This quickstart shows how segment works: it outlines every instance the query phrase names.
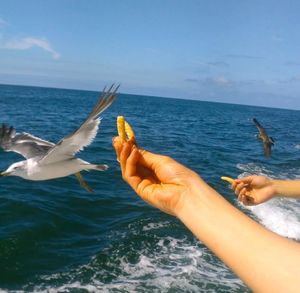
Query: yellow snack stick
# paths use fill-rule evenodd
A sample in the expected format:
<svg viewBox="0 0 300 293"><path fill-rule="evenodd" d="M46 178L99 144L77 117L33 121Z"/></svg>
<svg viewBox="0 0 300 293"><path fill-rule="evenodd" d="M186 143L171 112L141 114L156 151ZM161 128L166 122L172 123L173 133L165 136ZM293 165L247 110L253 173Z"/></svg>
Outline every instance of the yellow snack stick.
<svg viewBox="0 0 300 293"><path fill-rule="evenodd" d="M125 132L127 136L127 137L129 140L135 137L134 131L133 130L129 123L125 120L125 126L124 124L125 128Z"/></svg>
<svg viewBox="0 0 300 293"><path fill-rule="evenodd" d="M125 123L125 120L123 116L118 116L117 119L117 128L118 134L122 140L126 141Z"/></svg>
<svg viewBox="0 0 300 293"><path fill-rule="evenodd" d="M222 176L221 179L228 182L228 183L232 184L235 180L232 178L224 176Z"/></svg>

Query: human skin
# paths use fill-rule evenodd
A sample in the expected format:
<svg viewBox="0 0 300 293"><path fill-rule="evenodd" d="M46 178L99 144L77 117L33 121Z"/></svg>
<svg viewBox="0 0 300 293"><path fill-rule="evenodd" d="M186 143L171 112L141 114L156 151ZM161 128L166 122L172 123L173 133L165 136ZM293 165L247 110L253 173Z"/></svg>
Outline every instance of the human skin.
<svg viewBox="0 0 300 293"><path fill-rule="evenodd" d="M126 142L117 137L113 141L123 178L143 200L169 214L176 216L200 240L209 248L226 264L255 292L300 292L300 272L299 268L300 258L300 244L280 236L268 230L244 214L228 202L216 191L203 181L199 175L169 157L155 154L141 149L132 141Z"/></svg>
<svg viewBox="0 0 300 293"><path fill-rule="evenodd" d="M300 180L274 180L264 176L251 175L251 176L233 180L232 187L238 197L239 201L246 205L256 205L264 202L272 198L279 196L298 198L300 198Z"/></svg>

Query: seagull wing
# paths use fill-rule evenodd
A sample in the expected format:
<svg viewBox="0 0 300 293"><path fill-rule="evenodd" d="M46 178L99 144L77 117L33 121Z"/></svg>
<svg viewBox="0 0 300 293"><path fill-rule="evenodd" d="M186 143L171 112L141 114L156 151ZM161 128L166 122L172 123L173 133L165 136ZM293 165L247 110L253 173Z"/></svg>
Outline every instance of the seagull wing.
<svg viewBox="0 0 300 293"><path fill-rule="evenodd" d="M253 121L256 126L257 127L259 131L262 136L266 136L267 138L267 134L266 131L262 126L257 120L258 119L253 118Z"/></svg>
<svg viewBox="0 0 300 293"><path fill-rule="evenodd" d="M20 154L27 159L38 156L43 156L55 145L48 141L41 139L30 134L25 132L17 134L15 128L2 124L0 131L0 146L3 150L8 152L12 151Z"/></svg>
<svg viewBox="0 0 300 293"><path fill-rule="evenodd" d="M55 162L72 158L74 154L80 151L85 147L89 145L94 139L97 133L101 120L102 119L98 116L112 104L116 97L116 92L119 86L115 87L115 89L113 84L108 91L104 90L93 110L85 121L81 125L76 131L60 140L56 145L51 148L48 152L38 163L47 164Z"/></svg>

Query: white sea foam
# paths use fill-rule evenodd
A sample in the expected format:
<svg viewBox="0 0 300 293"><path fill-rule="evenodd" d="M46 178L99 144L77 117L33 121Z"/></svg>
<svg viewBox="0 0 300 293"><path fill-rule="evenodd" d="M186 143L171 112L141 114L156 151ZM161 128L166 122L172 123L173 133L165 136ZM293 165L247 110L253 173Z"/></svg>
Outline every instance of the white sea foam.
<svg viewBox="0 0 300 293"><path fill-rule="evenodd" d="M231 274L226 266L222 264L214 265L210 264L202 257L203 253L196 246L185 245L179 239L169 238L170 243L166 245L165 240L167 239L162 239L158 245L161 250L157 255L150 257L142 253L138 263L134 265L130 264L126 261L121 262L121 266L126 274L118 277L112 284L103 284L101 287L109 292L113 289L119 288L125 289L129 292L169 292L170 289L187 292L209 292L208 288L213 285L216 289L219 286L227 287L228 291L233 292L239 289L243 288L242 282L236 278L226 278ZM216 292L212 287L210 292Z"/></svg>
<svg viewBox="0 0 300 293"><path fill-rule="evenodd" d="M169 222L168 222L164 221L166 222L152 223L148 223L148 224L144 226L142 230L145 231L153 230L156 229L160 229L160 228L168 226Z"/></svg>
<svg viewBox="0 0 300 293"><path fill-rule="evenodd" d="M258 219L262 224L271 230L283 236L295 239L300 241L300 201L295 199L281 198L274 198L274 199L256 206L242 206L251 211ZM253 163L249 163L247 164L238 164L236 167L244 172L239 175L240 178L245 176L254 175L252 174L267 176L271 178L284 179L294 179L300 176L299 170L295 168L290 168L292 169L282 171L276 174L271 170L263 166L260 166Z"/></svg>
<svg viewBox="0 0 300 293"><path fill-rule="evenodd" d="M107 283L101 282L101 275L108 273L98 266L97 255L87 264L79 267L72 272L60 273L44 276L40 280L42 284L30 291L44 293L70 292L75 288L90 292L169 292L171 289L180 292L220 292L217 288L224 288L224 292L247 292L246 288L240 280L232 274L228 268L221 262L216 260L209 250L204 247L195 239L181 238L177 238L169 236L158 238L154 248L145 243L139 253L137 261L133 262L128 260L128 256L120 254L118 258L119 268L122 273L116 274L112 281ZM148 223L145 227L147 232L154 229L154 233L160 226L163 230L168 225L168 221L159 223ZM82 273L87 271L92 272L87 284L79 281ZM130 232L138 232L139 230L131 231L134 229L141 229L141 226L136 227L131 226ZM61 284L63 281L64 285L56 286L52 284ZM125 236L122 232L121 237Z"/></svg>

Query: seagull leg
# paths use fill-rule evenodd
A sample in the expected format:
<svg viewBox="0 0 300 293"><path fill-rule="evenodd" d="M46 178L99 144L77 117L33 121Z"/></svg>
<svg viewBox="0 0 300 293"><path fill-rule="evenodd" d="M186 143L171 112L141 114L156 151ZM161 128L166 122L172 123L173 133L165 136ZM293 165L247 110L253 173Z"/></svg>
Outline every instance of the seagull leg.
<svg viewBox="0 0 300 293"><path fill-rule="evenodd" d="M82 187L88 191L89 192L94 192L94 191L87 183L84 179L80 172L78 172L74 174L78 180L81 186Z"/></svg>

